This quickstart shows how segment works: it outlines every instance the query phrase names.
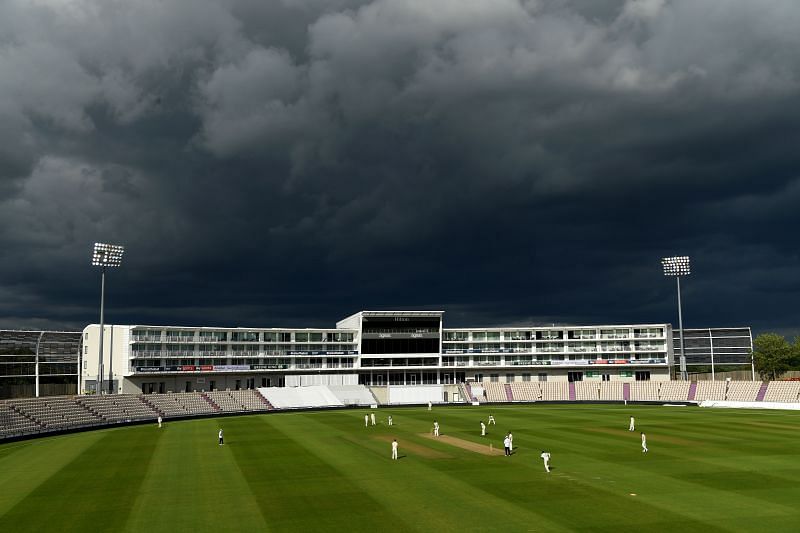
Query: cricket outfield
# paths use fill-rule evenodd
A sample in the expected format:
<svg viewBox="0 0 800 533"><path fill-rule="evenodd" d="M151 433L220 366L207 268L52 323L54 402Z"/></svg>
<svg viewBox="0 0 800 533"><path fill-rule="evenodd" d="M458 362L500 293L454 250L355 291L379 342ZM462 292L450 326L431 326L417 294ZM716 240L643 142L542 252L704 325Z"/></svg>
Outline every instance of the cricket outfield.
<svg viewBox="0 0 800 533"><path fill-rule="evenodd" d="M709 410L687 407L539 404L483 407L383 408L377 410L377 426L364 427L364 409L278 413L169 422L160 431L155 423L0 444L0 529L10 532L39 531L350 531L627 531L793 531L800 522L800 413L775 411ZM505 458L502 441L506 431L513 431L514 455ZM498 421L481 438L479 425L492 413ZM552 472L545 473L539 453L550 451ZM641 454L639 429L647 434L649 454ZM391 439L398 439L400 460L391 461ZM434 417L441 425L441 439L430 436ZM636 417L637 432L627 431L630 414ZM217 445L217 430L225 431L225 446ZM393 415L394 427L385 425L388 414Z"/></svg>

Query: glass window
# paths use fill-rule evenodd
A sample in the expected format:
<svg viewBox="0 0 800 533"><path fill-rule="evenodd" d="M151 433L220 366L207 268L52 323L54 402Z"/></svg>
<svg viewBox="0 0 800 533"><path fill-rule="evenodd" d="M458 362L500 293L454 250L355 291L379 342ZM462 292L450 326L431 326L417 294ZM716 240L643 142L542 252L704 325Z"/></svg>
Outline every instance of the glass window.
<svg viewBox="0 0 800 533"><path fill-rule="evenodd" d="M306 333L296 332L295 335L295 342L308 342L309 335Z"/></svg>
<svg viewBox="0 0 800 533"><path fill-rule="evenodd" d="M473 332L472 335L472 340L475 341L485 341L486 339L486 332Z"/></svg>

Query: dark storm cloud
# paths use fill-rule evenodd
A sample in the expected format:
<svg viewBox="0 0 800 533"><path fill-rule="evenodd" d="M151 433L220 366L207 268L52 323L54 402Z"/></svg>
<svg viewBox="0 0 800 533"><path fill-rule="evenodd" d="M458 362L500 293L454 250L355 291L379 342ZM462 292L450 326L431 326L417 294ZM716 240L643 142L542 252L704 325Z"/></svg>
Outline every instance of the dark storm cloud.
<svg viewBox="0 0 800 533"><path fill-rule="evenodd" d="M512 323L674 321L674 286L659 273L661 255L689 253L696 265L685 287L687 326L746 325L792 332L798 325L798 160L800 7L793 1L538 0L213 1L129 2L14 0L0 4L0 320L4 328L46 324L80 326L96 315L97 277L86 264L94 240L126 243L126 264L109 278L109 306L116 322L266 325L328 325L350 312L369 307L444 307L449 325Z"/></svg>

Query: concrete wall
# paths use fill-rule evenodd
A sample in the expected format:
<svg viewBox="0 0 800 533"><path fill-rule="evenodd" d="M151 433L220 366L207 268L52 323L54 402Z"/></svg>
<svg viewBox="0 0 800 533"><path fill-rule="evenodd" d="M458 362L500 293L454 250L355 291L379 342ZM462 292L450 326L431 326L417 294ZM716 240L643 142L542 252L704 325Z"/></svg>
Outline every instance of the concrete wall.
<svg viewBox="0 0 800 533"><path fill-rule="evenodd" d="M104 389L108 390L109 369L113 370L114 378L118 383L122 383L122 377L129 373L129 362L128 355L131 326L104 325L103 353L103 371ZM100 329L98 324L86 326L83 332L83 350L79 385L82 392L93 388L97 378L99 358L99 333ZM118 388L117 392L123 392Z"/></svg>

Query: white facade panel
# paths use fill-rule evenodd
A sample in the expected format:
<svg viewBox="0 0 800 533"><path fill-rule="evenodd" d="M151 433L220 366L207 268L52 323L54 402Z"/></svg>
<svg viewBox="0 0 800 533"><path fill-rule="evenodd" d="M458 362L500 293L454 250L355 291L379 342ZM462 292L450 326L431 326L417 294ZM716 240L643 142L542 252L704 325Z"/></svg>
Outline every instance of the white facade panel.
<svg viewBox="0 0 800 533"><path fill-rule="evenodd" d="M440 385L420 385L416 386L388 386L388 404L424 404L429 402L438 403L443 401L443 394L444 388Z"/></svg>

